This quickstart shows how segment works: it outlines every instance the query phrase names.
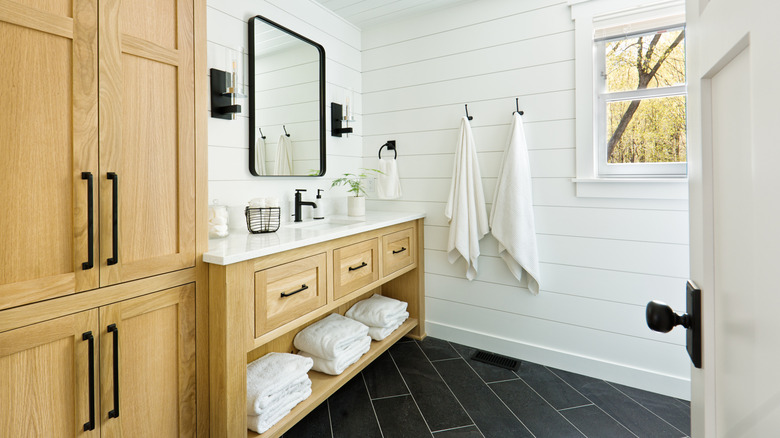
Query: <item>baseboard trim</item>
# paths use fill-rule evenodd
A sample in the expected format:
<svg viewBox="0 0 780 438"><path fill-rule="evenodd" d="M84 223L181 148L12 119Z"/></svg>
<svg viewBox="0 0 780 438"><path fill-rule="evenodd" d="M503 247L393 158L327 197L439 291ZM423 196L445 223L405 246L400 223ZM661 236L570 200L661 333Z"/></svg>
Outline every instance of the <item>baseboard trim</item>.
<svg viewBox="0 0 780 438"><path fill-rule="evenodd" d="M471 331L433 321L426 320L426 330L428 335L434 337L524 360L633 387L690 401L690 379L667 375L643 369L546 348L488 334Z"/></svg>

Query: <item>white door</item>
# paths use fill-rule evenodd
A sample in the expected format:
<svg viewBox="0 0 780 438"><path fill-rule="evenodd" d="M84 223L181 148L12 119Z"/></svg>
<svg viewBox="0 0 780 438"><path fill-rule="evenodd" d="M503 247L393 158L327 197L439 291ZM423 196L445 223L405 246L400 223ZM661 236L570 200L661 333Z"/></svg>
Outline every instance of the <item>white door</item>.
<svg viewBox="0 0 780 438"><path fill-rule="evenodd" d="M780 252L780 43L780 3L776 0L688 0L686 19L689 63L689 156L691 252L691 279L702 289L703 368L692 368L692 432L694 437L780 437Z"/></svg>

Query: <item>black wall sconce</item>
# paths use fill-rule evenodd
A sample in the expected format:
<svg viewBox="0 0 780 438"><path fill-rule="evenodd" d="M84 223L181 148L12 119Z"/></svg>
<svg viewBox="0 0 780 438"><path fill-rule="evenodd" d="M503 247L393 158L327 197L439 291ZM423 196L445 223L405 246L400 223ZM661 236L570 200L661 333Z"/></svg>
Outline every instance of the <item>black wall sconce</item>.
<svg viewBox="0 0 780 438"><path fill-rule="evenodd" d="M331 103L331 135L337 137L342 137L342 134L348 134L353 132L353 128L345 126L349 121L344 118L343 109L343 105L335 103Z"/></svg>
<svg viewBox="0 0 780 438"><path fill-rule="evenodd" d="M235 97L245 97L236 92L233 75L227 72L212 68L210 71L211 95L211 117L216 118L229 120L234 119L234 115L241 112L241 106L235 103Z"/></svg>

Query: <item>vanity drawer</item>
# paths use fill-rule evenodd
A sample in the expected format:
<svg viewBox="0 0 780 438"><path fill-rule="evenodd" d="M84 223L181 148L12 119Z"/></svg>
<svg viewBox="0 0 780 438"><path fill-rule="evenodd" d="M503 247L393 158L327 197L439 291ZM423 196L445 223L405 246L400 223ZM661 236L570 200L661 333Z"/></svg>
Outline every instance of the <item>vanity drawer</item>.
<svg viewBox="0 0 780 438"><path fill-rule="evenodd" d="M338 299L359 288L378 280L379 276L378 269L378 238L368 240L333 250L334 284L334 298Z"/></svg>
<svg viewBox="0 0 780 438"><path fill-rule="evenodd" d="M409 228L382 236L383 271L383 275L388 275L396 271L413 263L415 255L414 228Z"/></svg>
<svg viewBox="0 0 780 438"><path fill-rule="evenodd" d="M316 255L263 270L255 272L255 336L258 337L267 332L297 318L326 304L326 256L324 252Z"/></svg>

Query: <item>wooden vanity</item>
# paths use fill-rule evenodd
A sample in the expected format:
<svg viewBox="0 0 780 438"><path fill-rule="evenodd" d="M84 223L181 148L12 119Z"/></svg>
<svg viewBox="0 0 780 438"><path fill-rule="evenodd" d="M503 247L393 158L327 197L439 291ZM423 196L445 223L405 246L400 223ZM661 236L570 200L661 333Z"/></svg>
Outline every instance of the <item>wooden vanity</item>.
<svg viewBox="0 0 780 438"><path fill-rule="evenodd" d="M423 215L418 213L368 212L364 222L346 224L332 223L304 225L298 228L284 226L275 233L257 235L241 234L211 241L203 260L209 263L210 427L212 437L276 437L280 436L403 336L421 339L425 337L424 318ZM293 409L290 414L261 436L246 429L246 364L270 352L296 352L292 340L300 330L332 313L344 314L355 302L370 297L374 292L407 302L410 319L381 343L373 341L370 351L338 377L311 371L312 395Z"/></svg>

